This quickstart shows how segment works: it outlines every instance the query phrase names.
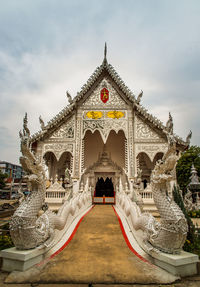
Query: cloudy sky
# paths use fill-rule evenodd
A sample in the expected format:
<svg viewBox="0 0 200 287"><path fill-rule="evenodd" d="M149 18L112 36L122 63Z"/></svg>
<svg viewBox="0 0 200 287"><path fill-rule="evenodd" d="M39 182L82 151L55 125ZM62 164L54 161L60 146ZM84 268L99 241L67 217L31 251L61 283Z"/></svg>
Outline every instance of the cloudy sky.
<svg viewBox="0 0 200 287"><path fill-rule="evenodd" d="M67 104L66 89L74 97L96 68L102 63L103 57L104 42L107 41L108 51L107 58L131 90L137 95L142 88L144 92L142 103L150 112L165 123L168 118L168 112L171 111L174 121L175 133L185 139L190 129L193 131L192 145L200 145L200 116L200 0L194 0L118 0L24 0L2 0L0 11L0 159L18 164L19 152L19 143L18 132L22 127L23 116L27 111L31 133L37 132L40 128L38 119L41 114L46 123Z"/></svg>

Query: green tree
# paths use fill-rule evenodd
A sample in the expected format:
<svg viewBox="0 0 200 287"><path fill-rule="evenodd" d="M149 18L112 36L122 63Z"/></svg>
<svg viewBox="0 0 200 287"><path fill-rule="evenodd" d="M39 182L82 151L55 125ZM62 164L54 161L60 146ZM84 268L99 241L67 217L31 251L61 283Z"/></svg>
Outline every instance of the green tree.
<svg viewBox="0 0 200 287"><path fill-rule="evenodd" d="M5 183L5 178L7 178L7 175L2 173L0 169L0 189L3 189L4 188L6 184Z"/></svg>
<svg viewBox="0 0 200 287"><path fill-rule="evenodd" d="M188 185L190 181L191 171L191 167L193 163L198 173L198 176L200 176L200 147L196 146L191 146L189 149L184 152L183 153L177 163L176 171L177 175L177 181L181 190L182 190L184 194L186 193L187 189L187 185Z"/></svg>

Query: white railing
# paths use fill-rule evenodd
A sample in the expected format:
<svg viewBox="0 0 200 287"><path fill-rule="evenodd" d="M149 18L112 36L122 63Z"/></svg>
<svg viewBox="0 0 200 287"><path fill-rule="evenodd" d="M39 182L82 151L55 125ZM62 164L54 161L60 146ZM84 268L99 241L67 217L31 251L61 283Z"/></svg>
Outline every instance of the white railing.
<svg viewBox="0 0 200 287"><path fill-rule="evenodd" d="M140 191L140 194L144 203L149 202L154 203L152 189L151 190L151 185L149 184L146 185L148 186L144 189Z"/></svg>
<svg viewBox="0 0 200 287"><path fill-rule="evenodd" d="M82 214L92 206L92 198L91 194L90 189L87 185L83 192L80 192L80 188L78 193L73 191L72 198L69 200L65 200L63 204L60 207L57 213L57 217L56 219L54 240L49 243L49 247L47 243L46 245L48 249L54 247L50 252L49 255L52 254L53 250L56 251L59 246L59 242L62 238L66 236L67 231L70 227L75 218L81 214ZM69 190L68 193L69 195ZM64 242L66 241L65 239Z"/></svg>
<svg viewBox="0 0 200 287"><path fill-rule="evenodd" d="M146 191L145 190L141 192L140 193L142 197L142 199L153 199L153 195L152 192Z"/></svg>
<svg viewBox="0 0 200 287"><path fill-rule="evenodd" d="M48 192L47 190L46 194L46 198L64 198L70 193L68 192L63 192L57 191L53 192L53 191Z"/></svg>

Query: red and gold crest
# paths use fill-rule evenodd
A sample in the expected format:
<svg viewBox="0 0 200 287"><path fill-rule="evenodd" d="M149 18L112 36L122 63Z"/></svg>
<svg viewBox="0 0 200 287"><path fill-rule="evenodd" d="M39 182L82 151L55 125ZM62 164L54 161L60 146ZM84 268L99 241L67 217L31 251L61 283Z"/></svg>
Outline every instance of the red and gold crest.
<svg viewBox="0 0 200 287"><path fill-rule="evenodd" d="M101 91L101 99L103 103L106 103L109 99L109 91L105 88L104 87Z"/></svg>

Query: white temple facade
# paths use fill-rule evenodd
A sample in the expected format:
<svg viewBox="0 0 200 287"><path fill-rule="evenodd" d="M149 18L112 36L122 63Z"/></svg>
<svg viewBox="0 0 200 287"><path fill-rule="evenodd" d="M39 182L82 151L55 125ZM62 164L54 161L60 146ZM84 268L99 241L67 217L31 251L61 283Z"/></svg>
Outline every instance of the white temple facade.
<svg viewBox="0 0 200 287"><path fill-rule="evenodd" d="M75 188L76 185L81 186L89 185L93 194L104 181L106 194L106 178L108 190L113 184L113 190L116 191L121 183L125 189L131 190L131 185L138 184L138 178L140 178L140 185L139 189L147 190L146 195L143 194L143 199L152 197L148 195L151 172L157 160L162 158L168 147L166 133L167 127L162 124L160 120L151 115L141 104L142 91L138 98L131 92L112 66L107 61L105 48L104 60L91 76L73 100L68 92L67 95L69 103L61 112L45 125L40 117L41 129L42 130L32 136L32 149L41 160L46 168L47 177L54 183L57 178L64 181L66 168L70 171L71 181ZM178 137L176 137L177 152L182 151L187 147L187 143Z"/></svg>

